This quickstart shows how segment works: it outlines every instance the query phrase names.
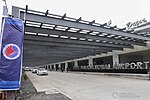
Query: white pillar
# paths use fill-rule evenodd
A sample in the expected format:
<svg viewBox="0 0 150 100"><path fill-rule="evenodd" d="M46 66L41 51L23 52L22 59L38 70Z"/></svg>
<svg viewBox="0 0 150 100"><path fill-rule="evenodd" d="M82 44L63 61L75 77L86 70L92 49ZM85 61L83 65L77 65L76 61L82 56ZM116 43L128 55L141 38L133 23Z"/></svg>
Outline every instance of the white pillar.
<svg viewBox="0 0 150 100"><path fill-rule="evenodd" d="M56 70L56 64L54 64L54 70Z"/></svg>
<svg viewBox="0 0 150 100"><path fill-rule="evenodd" d="M68 66L68 62L65 62L65 71L67 71Z"/></svg>
<svg viewBox="0 0 150 100"><path fill-rule="evenodd" d="M78 61L76 60L74 60L74 66L78 66Z"/></svg>
<svg viewBox="0 0 150 100"><path fill-rule="evenodd" d="M113 58L113 67L115 64L115 66L119 64L119 58L117 50L113 50L113 56L112 54Z"/></svg>
<svg viewBox="0 0 150 100"><path fill-rule="evenodd" d="M4 16L8 16L8 10L6 6L3 6L3 14Z"/></svg>
<svg viewBox="0 0 150 100"><path fill-rule="evenodd" d="M147 41L146 44L148 49L150 49L150 41Z"/></svg>
<svg viewBox="0 0 150 100"><path fill-rule="evenodd" d="M58 67L60 70L61 66L61 63L59 63Z"/></svg>
<svg viewBox="0 0 150 100"><path fill-rule="evenodd" d="M89 66L93 66L93 58L91 57L89 57L88 62Z"/></svg>

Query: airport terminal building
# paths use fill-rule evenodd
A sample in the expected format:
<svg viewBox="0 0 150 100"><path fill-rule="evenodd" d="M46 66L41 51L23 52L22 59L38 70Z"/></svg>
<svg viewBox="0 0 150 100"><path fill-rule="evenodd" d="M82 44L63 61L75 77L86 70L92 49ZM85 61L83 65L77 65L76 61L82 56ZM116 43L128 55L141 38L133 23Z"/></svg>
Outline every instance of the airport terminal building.
<svg viewBox="0 0 150 100"><path fill-rule="evenodd" d="M147 73L147 70L150 69L150 43L148 42L146 42L146 46L142 46L134 45L134 48L130 49L125 48L121 51L117 50L115 50L112 52L106 53L108 54L104 54L97 56L89 57L87 60L86 58L83 60L79 60L77 65L79 66L74 66L73 70L75 70L79 71L79 69L83 71L92 71L109 72L114 72L131 73ZM148 23L146 23L135 28L134 27L134 31L138 32L140 34L150 35L150 23L146 22Z"/></svg>
<svg viewBox="0 0 150 100"><path fill-rule="evenodd" d="M43 12L31 10L26 5L26 8L21 8L13 6L12 9L12 16L24 20L25 24L25 28L24 47L23 65L26 66L38 67L43 66L50 70L56 70L60 69L78 71L91 71L102 72L106 72L137 73L147 73L147 70L150 69L150 23L145 19L132 23L127 24L128 28L119 28L116 26L112 26L107 23L101 24L95 22L95 20L91 21L86 21L81 18L70 18L65 14L61 16L60 15L50 14L49 11Z"/></svg>
<svg viewBox="0 0 150 100"><path fill-rule="evenodd" d="M123 73L147 73L147 69L148 71L150 68L150 42L148 41L147 41L145 46L142 46L134 45L134 48L128 49L129 48L125 48L122 50L113 50L112 52L104 53L100 55L86 57L78 59L68 62L69 67L74 71L87 71L98 72L102 72ZM134 31L139 32L137 33L142 34L150 36L150 23L148 22L146 23L134 28ZM54 66L65 66L65 62L63 62L59 65L58 63L55 65ZM52 66L53 68L53 65L51 65Z"/></svg>

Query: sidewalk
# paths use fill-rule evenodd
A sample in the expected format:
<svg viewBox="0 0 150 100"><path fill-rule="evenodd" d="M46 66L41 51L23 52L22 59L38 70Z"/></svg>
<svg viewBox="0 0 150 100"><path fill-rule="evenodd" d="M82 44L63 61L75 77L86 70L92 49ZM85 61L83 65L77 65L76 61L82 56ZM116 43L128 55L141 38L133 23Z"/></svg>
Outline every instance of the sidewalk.
<svg viewBox="0 0 150 100"><path fill-rule="evenodd" d="M94 75L103 75L115 77L126 78L137 79L148 80L149 79L149 75L147 74L138 74L124 73L109 73L95 72L72 72L75 73L81 74Z"/></svg>

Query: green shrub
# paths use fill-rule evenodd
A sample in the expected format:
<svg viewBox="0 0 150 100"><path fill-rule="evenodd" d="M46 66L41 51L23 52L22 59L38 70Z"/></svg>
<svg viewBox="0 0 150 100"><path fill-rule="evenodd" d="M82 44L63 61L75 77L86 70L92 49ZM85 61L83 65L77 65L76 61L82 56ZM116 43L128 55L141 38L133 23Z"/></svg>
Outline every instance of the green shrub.
<svg viewBox="0 0 150 100"><path fill-rule="evenodd" d="M23 70L22 75L22 80L27 80L28 78L28 77Z"/></svg>

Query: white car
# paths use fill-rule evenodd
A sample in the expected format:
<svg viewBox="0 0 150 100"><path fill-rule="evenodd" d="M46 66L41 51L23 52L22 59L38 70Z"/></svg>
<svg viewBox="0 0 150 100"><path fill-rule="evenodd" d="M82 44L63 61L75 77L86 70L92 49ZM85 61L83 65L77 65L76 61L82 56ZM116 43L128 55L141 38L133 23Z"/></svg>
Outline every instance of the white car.
<svg viewBox="0 0 150 100"><path fill-rule="evenodd" d="M32 71L32 73L37 73L38 69L39 68L33 68Z"/></svg>
<svg viewBox="0 0 150 100"><path fill-rule="evenodd" d="M29 67L23 67L23 70L26 71L31 71L31 68Z"/></svg>
<svg viewBox="0 0 150 100"><path fill-rule="evenodd" d="M39 68L37 71L37 75L48 75L48 71L44 68Z"/></svg>

